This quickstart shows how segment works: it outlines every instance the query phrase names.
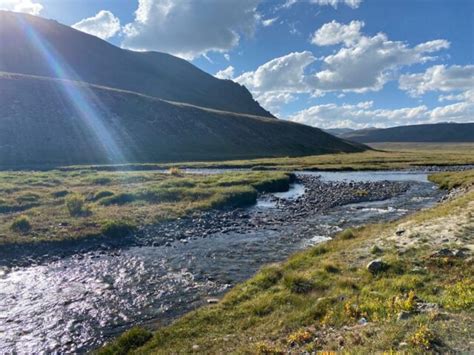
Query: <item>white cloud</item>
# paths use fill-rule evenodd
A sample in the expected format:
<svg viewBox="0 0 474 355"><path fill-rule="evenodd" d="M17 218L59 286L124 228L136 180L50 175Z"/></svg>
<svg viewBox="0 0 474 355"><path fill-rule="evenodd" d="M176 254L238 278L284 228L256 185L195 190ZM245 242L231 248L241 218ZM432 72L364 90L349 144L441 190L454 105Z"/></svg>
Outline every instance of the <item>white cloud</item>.
<svg viewBox="0 0 474 355"><path fill-rule="evenodd" d="M0 10L4 10L18 12L27 13L33 15L39 15L43 9L43 5L37 1L31 0L0 0Z"/></svg>
<svg viewBox="0 0 474 355"><path fill-rule="evenodd" d="M385 34L379 33L373 37L361 36L354 42L345 41L344 45L335 54L324 57L322 70L314 74L312 85L322 90L331 91L344 91L363 92L380 90L391 77L394 71L401 67L417 63L421 63L434 59L427 54L434 51L433 46L427 46L428 42L415 47L409 47L405 42L389 40ZM439 40L436 46L438 50L449 47L449 41Z"/></svg>
<svg viewBox="0 0 474 355"><path fill-rule="evenodd" d="M402 75L399 80L399 85L400 89L407 91L410 95L415 97L420 96L430 91L439 91L446 92L460 90L466 90L474 87L474 65L468 65L464 66L454 65L450 67L446 67L445 65L436 65L429 68L423 73L410 74Z"/></svg>
<svg viewBox="0 0 474 355"><path fill-rule="evenodd" d="M228 53L224 53L226 54L223 54L224 58L228 61L230 61L230 55Z"/></svg>
<svg viewBox="0 0 474 355"><path fill-rule="evenodd" d="M228 67L222 70L218 71L215 75L216 78L223 79L228 79L232 80L234 76L234 67L232 66L228 66Z"/></svg>
<svg viewBox="0 0 474 355"><path fill-rule="evenodd" d="M474 103L474 89L470 89L458 94L442 95L440 95L439 100L440 102L449 101L465 101L469 102Z"/></svg>
<svg viewBox="0 0 474 355"><path fill-rule="evenodd" d="M265 92L255 98L261 105L275 114L279 114L280 109L283 104L287 104L295 100L296 97L290 93L286 92Z"/></svg>
<svg viewBox="0 0 474 355"><path fill-rule="evenodd" d="M312 53L308 51L303 52L294 52L282 57L276 58L260 66L254 71L245 73L235 79L238 82L244 85L249 89L255 92L278 91L307 92L307 88L304 71L308 65L316 60Z"/></svg>
<svg viewBox="0 0 474 355"><path fill-rule="evenodd" d="M109 11L102 10L94 16L89 18L84 19L73 25L72 27L83 32L96 36L103 39L107 39L112 37L116 35L121 29L120 20L116 17Z"/></svg>
<svg viewBox="0 0 474 355"><path fill-rule="evenodd" d="M351 21L350 24L346 25L341 24L333 20L332 22L324 24L320 29L316 30L311 39L311 42L316 45L322 46L339 44L340 43L345 43L346 45L350 45L354 43L361 36L360 31L365 24L361 21Z"/></svg>
<svg viewBox="0 0 474 355"><path fill-rule="evenodd" d="M239 43L241 35L249 36L253 34L260 18L256 9L260 0L246 0L232 1L210 0L203 1L183 0L139 0L139 6L135 13L135 20L125 26L122 46L129 49L140 50L153 50L167 52L187 59L191 59L210 51L225 52L234 47Z"/></svg>
<svg viewBox="0 0 474 355"><path fill-rule="evenodd" d="M289 120L323 128L347 128L360 129L370 127L382 128L400 125L406 125L428 123L434 123L454 121L459 122L472 122L474 115L474 103L462 102L450 105L442 106L431 109L424 105L395 109L374 109L372 101L355 104L346 104L338 105L333 103L313 106L304 110L298 112L288 118Z"/></svg>
<svg viewBox="0 0 474 355"><path fill-rule="evenodd" d="M273 17L275 18L265 19L267 20L262 20L262 24L264 27L268 27L272 25L276 21L280 18L276 17Z"/></svg>
<svg viewBox="0 0 474 355"><path fill-rule="evenodd" d="M343 4L348 6L354 9L358 8L362 2L362 0L309 0L309 2L316 5L325 6L329 5L335 8L337 8L339 4ZM282 8L287 8L292 6L298 2L298 0L288 0L283 4Z"/></svg>
<svg viewBox="0 0 474 355"><path fill-rule="evenodd" d="M257 99L265 93L270 92L274 96L283 93L294 95L305 93L314 96L321 96L328 92L356 92L360 93L381 90L387 81L396 79L396 74L399 68L417 63L423 63L432 59L431 55L434 51L449 47L449 42L442 40L430 41L411 47L405 42L389 40L385 34L379 33L372 37L361 34L364 23L359 21L353 21L345 26L334 21L324 25L315 32L314 40L318 45L335 44L340 44L340 48L334 53L325 57L317 58L309 51L290 53L284 56L273 59L254 70L244 73L234 80L246 86L254 95ZM320 62L319 68L315 65Z"/></svg>

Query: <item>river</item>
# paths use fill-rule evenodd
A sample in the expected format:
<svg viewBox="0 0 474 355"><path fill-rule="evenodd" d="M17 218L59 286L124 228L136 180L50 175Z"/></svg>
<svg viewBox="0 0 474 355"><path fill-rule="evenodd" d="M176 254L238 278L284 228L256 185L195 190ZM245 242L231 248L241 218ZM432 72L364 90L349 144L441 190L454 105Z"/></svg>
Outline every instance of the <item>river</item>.
<svg viewBox="0 0 474 355"><path fill-rule="evenodd" d="M325 241L340 229L369 222L391 220L434 204L444 194L427 181L427 174L422 172L300 172L300 176L320 176L323 182L337 183L390 181L403 183L406 189L398 195L384 200L346 204L321 211L316 210L303 218L276 224L268 223L261 227L228 230L209 234L205 236L195 235L166 244L123 247L119 249L90 251L26 266L9 267L0 265L0 353L85 352L99 346L109 339L136 324L165 324L174 318L206 302L207 298L222 294L233 285L250 277L264 264L284 260L288 255L311 245ZM303 183L295 183L289 192L262 196L256 205L243 210L249 220L254 217L277 218L282 213L280 201L296 201L309 193Z"/></svg>

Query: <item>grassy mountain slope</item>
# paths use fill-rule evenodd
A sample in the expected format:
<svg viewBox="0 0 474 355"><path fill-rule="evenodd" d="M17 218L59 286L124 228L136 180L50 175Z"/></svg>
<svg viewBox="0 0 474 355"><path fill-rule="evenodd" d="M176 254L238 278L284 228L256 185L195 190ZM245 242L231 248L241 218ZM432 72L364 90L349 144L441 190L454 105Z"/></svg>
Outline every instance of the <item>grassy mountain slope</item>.
<svg viewBox="0 0 474 355"><path fill-rule="evenodd" d="M128 90L164 99L188 103L222 110L273 117L256 102L246 88L229 80L220 80L202 71L190 63L186 61L168 54L153 52L137 52L124 50L98 38L63 25L55 21L23 14L0 11L0 71L19 73L77 80L99 85ZM53 70L53 66L58 63L65 69L60 72ZM46 54L38 48L44 47Z"/></svg>
<svg viewBox="0 0 474 355"><path fill-rule="evenodd" d="M340 137L354 141L363 143L382 142L474 142L474 123L441 123L439 124L429 124L405 126L394 127L385 129L375 129L359 130L346 133L339 135Z"/></svg>
<svg viewBox="0 0 474 355"><path fill-rule="evenodd" d="M365 146L341 140L312 127L275 119L208 109L186 104L169 102L140 94L64 80L3 73L0 77L0 166L85 164L100 163L201 160L304 155L326 153L364 151Z"/></svg>

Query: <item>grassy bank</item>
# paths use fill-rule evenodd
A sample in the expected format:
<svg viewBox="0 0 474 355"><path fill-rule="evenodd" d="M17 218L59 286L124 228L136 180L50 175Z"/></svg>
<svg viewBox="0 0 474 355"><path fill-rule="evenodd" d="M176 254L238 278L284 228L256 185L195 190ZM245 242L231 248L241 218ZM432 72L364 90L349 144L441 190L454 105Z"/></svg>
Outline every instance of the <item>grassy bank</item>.
<svg viewBox="0 0 474 355"><path fill-rule="evenodd" d="M138 226L156 223L190 214L196 211L217 208L242 206L255 203L258 192L269 191L285 191L289 188L290 177L287 173L273 172L259 172L210 175L198 175L182 174L178 169L172 169L169 174L150 171L138 172L99 172L91 170L32 172L0 172L0 244L69 239L103 234L112 237L125 235Z"/></svg>
<svg viewBox="0 0 474 355"><path fill-rule="evenodd" d="M423 166L442 166L474 164L474 144L467 143L453 144L400 144L393 143L389 144L377 144L373 147L380 150L367 151L362 153L340 154L330 154L300 157L290 157L244 160L239 160L212 162L201 162L166 164L130 164L120 166L124 169L148 170L169 168L173 166L183 168L236 168L259 169L298 170L374 170L405 169ZM95 169L102 170L117 169L117 166L94 166ZM80 167L65 167L64 170L84 169Z"/></svg>
<svg viewBox="0 0 474 355"><path fill-rule="evenodd" d="M266 266L252 278L229 291L218 304L200 308L153 334L136 328L99 352L105 354L135 352L140 354L155 353L257 353L264 354L286 352L345 350L358 353L397 350L419 353L430 351L472 351L472 331L474 324L473 242L474 238L474 189L459 197L392 223L377 224L342 232L331 241L296 254L283 263ZM447 188L458 185L469 186L474 183L474 173L470 172L434 175L431 180L441 182ZM370 269L366 265L375 260Z"/></svg>

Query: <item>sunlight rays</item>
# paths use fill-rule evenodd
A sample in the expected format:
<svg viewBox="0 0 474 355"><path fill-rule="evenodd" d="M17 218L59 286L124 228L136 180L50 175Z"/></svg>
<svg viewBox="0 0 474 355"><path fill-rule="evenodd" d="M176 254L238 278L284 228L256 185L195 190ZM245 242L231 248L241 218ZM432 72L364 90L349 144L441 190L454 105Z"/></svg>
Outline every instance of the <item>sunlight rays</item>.
<svg viewBox="0 0 474 355"><path fill-rule="evenodd" d="M123 163L127 161L123 151L111 133L112 127L108 126L101 114L94 106L105 107L88 87L79 83L75 83L68 80L58 80L61 89L70 102L83 125L102 147L107 159L107 163ZM43 38L19 15L18 20L29 40L37 52L47 64L51 72L52 76L62 79L70 79L81 82L81 79L68 65L48 42Z"/></svg>

